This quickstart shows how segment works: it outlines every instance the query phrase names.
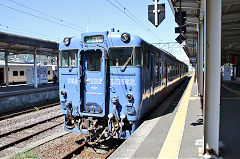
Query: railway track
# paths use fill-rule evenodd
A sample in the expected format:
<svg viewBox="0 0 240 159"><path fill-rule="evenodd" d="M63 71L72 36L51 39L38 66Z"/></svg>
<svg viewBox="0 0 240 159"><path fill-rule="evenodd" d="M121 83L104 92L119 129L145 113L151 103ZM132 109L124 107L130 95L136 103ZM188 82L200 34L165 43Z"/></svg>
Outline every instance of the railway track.
<svg viewBox="0 0 240 159"><path fill-rule="evenodd" d="M58 105L59 105L59 102L55 102L57 103L47 104L49 105L42 104L38 106L35 106L24 108L13 110L2 114L2 116L0 116L0 121L6 119L14 117L20 115L32 112L37 110L41 110L44 109Z"/></svg>
<svg viewBox="0 0 240 159"><path fill-rule="evenodd" d="M80 153L82 149L83 149L86 144L85 142L81 144L76 148L66 154L62 157L59 159L68 159L72 158L74 154L76 154Z"/></svg>
<svg viewBox="0 0 240 159"><path fill-rule="evenodd" d="M79 154L83 152L81 151L87 151L86 148L83 147L89 147L89 145L85 142L83 142L83 143L79 145L79 146L67 153L63 156L58 159L70 159L74 157L79 156L81 158L83 158L87 156L81 155ZM115 142L112 142L110 146L106 149L110 150L106 153L101 154L102 158L101 156L100 158L105 159L106 159L115 151L118 146L120 146L120 145L117 141L117 145ZM97 158L99 158L99 157L100 156L96 157ZM100 155L99 152L98 155ZM107 140L106 142L108 142Z"/></svg>
<svg viewBox="0 0 240 159"><path fill-rule="evenodd" d="M34 124L27 125L13 130L3 133L0 134L0 138L10 134L15 133L22 130L29 128L30 128L39 124L41 124L48 121L52 120L59 117L64 116L62 115L57 115L59 116L55 116L41 121L33 123Z"/></svg>
<svg viewBox="0 0 240 159"><path fill-rule="evenodd" d="M35 131L32 133L23 137L18 138L1 146L0 147L0 151L1 151L10 147L26 140L46 131L54 128L64 123L62 122L56 122L56 124L54 120L54 124L49 125L51 126L42 125L44 126L43 130L42 128L37 128L41 130L37 131ZM4 140L5 136L6 138L11 135L13 136L13 135L22 131L22 133L26 132L26 130L33 128L36 126L41 126L41 124L44 124L55 119L62 117L64 115L58 115L47 119L36 122L32 124L26 125L24 126L10 131L0 134L0 139L3 140Z"/></svg>

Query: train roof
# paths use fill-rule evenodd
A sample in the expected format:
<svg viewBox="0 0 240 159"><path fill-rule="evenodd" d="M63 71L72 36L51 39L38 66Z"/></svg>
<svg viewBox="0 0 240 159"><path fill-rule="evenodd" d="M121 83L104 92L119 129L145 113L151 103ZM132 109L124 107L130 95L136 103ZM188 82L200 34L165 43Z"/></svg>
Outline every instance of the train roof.
<svg viewBox="0 0 240 159"><path fill-rule="evenodd" d="M104 41L107 40L110 46L107 47L118 47L125 46L123 47L138 46L142 46L143 41L144 42L150 46L157 49L161 50L165 55L172 59L177 60L177 61L185 64L185 63L179 60L174 56L170 53L163 49L158 48L152 44L146 41L140 37L134 34L126 32L113 31L109 32L110 31L107 31L103 32L90 32L82 33L81 36L71 37L71 43L69 46L65 46L63 42L62 41L59 45L60 50L69 49L75 49L80 47L84 47L85 43L83 45L84 37L97 36L104 36ZM124 34L128 34L130 39L129 41L125 42L122 41L121 36ZM89 45L91 45L90 43Z"/></svg>

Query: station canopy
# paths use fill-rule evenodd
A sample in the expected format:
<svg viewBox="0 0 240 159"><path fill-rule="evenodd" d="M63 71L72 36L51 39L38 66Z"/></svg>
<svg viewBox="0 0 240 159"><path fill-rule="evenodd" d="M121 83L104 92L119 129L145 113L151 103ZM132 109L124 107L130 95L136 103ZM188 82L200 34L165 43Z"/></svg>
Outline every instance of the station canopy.
<svg viewBox="0 0 240 159"><path fill-rule="evenodd" d="M54 42L40 39L29 37L12 34L8 33L0 32L0 52L7 52L17 54L34 54L34 53L37 48L37 55L57 56L58 55L59 45L57 42Z"/></svg>
<svg viewBox="0 0 240 159"><path fill-rule="evenodd" d="M230 63L231 57L236 55L240 56L240 0L222 0L222 34L221 36L222 44L221 48L222 52L222 64L226 63ZM182 11L186 11L187 15L186 24L186 32L184 35L186 39L184 47L183 47L186 53L189 58L193 57L197 57L197 53L198 47L197 49L198 37L198 23L202 21L203 19L204 8L203 3L204 5L204 0L181 0L181 5ZM171 7L173 12L175 13L175 11L179 11L180 5L180 0L169 0L169 3Z"/></svg>

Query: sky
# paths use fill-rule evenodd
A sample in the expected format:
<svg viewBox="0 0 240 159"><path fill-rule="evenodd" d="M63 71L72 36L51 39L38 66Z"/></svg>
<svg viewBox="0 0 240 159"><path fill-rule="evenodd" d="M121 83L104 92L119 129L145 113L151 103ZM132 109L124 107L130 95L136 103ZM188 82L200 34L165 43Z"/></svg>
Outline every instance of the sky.
<svg viewBox="0 0 240 159"><path fill-rule="evenodd" d="M112 27L121 32L128 32L139 36L150 43L155 43L174 42L178 34L175 34L175 28L177 25L174 20L174 16L167 0L159 0L159 4L165 3L165 18L161 24L156 28L152 23L148 21L148 5L154 5L154 0L34 0L0 0L0 31L5 32L53 41L60 42L66 37L78 36L82 33L87 31L91 32L110 31ZM176 47L180 45L174 45L174 47L169 48L165 45L164 49L170 52L180 60L188 64L188 59L182 48Z"/></svg>

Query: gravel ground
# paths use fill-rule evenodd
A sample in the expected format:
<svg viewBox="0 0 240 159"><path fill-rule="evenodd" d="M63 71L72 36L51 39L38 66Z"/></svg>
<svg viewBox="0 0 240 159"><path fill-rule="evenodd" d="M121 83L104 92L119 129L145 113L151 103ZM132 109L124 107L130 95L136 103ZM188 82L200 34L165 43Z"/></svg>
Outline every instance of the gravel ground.
<svg viewBox="0 0 240 159"><path fill-rule="evenodd" d="M34 123L48 118L56 116L61 114L61 110L60 105L55 106L37 111L32 112L25 114L24 114L11 118L0 121L0 133L3 133L7 131L10 131L23 126L26 125Z"/></svg>
<svg viewBox="0 0 240 159"><path fill-rule="evenodd" d="M15 152L15 151L20 149L26 146L39 140L47 137L62 131L64 131L63 129L63 125L59 125L61 126L58 126L54 128L39 134L39 135L33 137L25 141L15 145L9 148L5 149L1 151L0 152L0 158L4 156L8 155Z"/></svg>
<svg viewBox="0 0 240 159"><path fill-rule="evenodd" d="M66 154L80 145L83 141L81 135L76 133L71 133L62 137L46 143L43 145L32 150L36 153L34 154L38 154L39 159L47 159L45 158L57 159L62 157ZM73 156L73 158L78 159L82 159L84 158L89 159L102 158L110 151L108 148L106 149L90 147L91 146L85 146L83 150L82 150L80 154Z"/></svg>
<svg viewBox="0 0 240 159"><path fill-rule="evenodd" d="M69 134L46 143L43 145L32 150L39 155L37 156L41 159L45 159L48 158L55 159L59 158L63 156L67 153L74 149L81 144L83 140L82 139L81 135L76 133L71 133Z"/></svg>
<svg viewBox="0 0 240 159"><path fill-rule="evenodd" d="M108 151L100 149L98 149L90 147L85 147L83 151L78 155L77 155L72 158L79 159L85 158L88 159L93 159L98 158L100 159L104 157L108 152Z"/></svg>
<svg viewBox="0 0 240 159"><path fill-rule="evenodd" d="M12 142L23 137L27 136L44 129L51 126L56 125L54 124L59 123L63 121L64 120L62 116L61 118L58 118L42 124L40 124L28 129L26 129L22 131L8 135L4 137L1 137L0 139L0 143L1 143L0 145L2 145Z"/></svg>
<svg viewBox="0 0 240 159"><path fill-rule="evenodd" d="M40 146L35 148L31 151L40 159L44 159L49 158L53 159L60 158L74 149L80 145L83 141L81 135L76 133L71 133L66 135L48 142ZM61 114L61 109L59 105L53 107L33 112L25 114L8 119L0 121L0 133L13 130L17 128L37 122ZM50 130L44 132L27 140L27 141L22 142L4 150L0 151L0 158L11 153L14 153L15 151L24 147L39 140L60 132L64 131L63 125L54 128ZM20 137L27 136L27 135L44 128L49 127L54 124L63 121L63 117L45 123L24 131L10 135L7 137L0 138L0 146L4 144L15 140ZM81 153L73 157L77 159L80 158L102 158L108 153L109 149L102 149L85 146Z"/></svg>
<svg viewBox="0 0 240 159"><path fill-rule="evenodd" d="M91 147L89 146L84 148L84 149L80 154L73 157L73 158L78 159L86 158L87 159L104 158L107 154L108 152L112 150L112 148L116 148L115 149L125 140L111 139L109 140L104 142L99 145L97 146L99 147Z"/></svg>
<svg viewBox="0 0 240 159"><path fill-rule="evenodd" d="M43 109L38 111L32 112L7 119L0 121L0 133L4 133L4 132L13 130L20 127L34 123L44 120L48 118L56 116L61 114L61 110L60 105L49 108ZM4 144L9 143L23 137L46 128L54 125L57 123L63 122L63 117L61 117L39 125L33 127L26 130L9 135L5 137L0 138L0 146ZM22 142L4 150L0 151L0 157L2 157L9 154L14 152L14 151L24 147L29 144L33 142L35 142L46 137L54 134L58 132L64 131L62 126L58 126L54 128L40 134L31 138L26 141Z"/></svg>

